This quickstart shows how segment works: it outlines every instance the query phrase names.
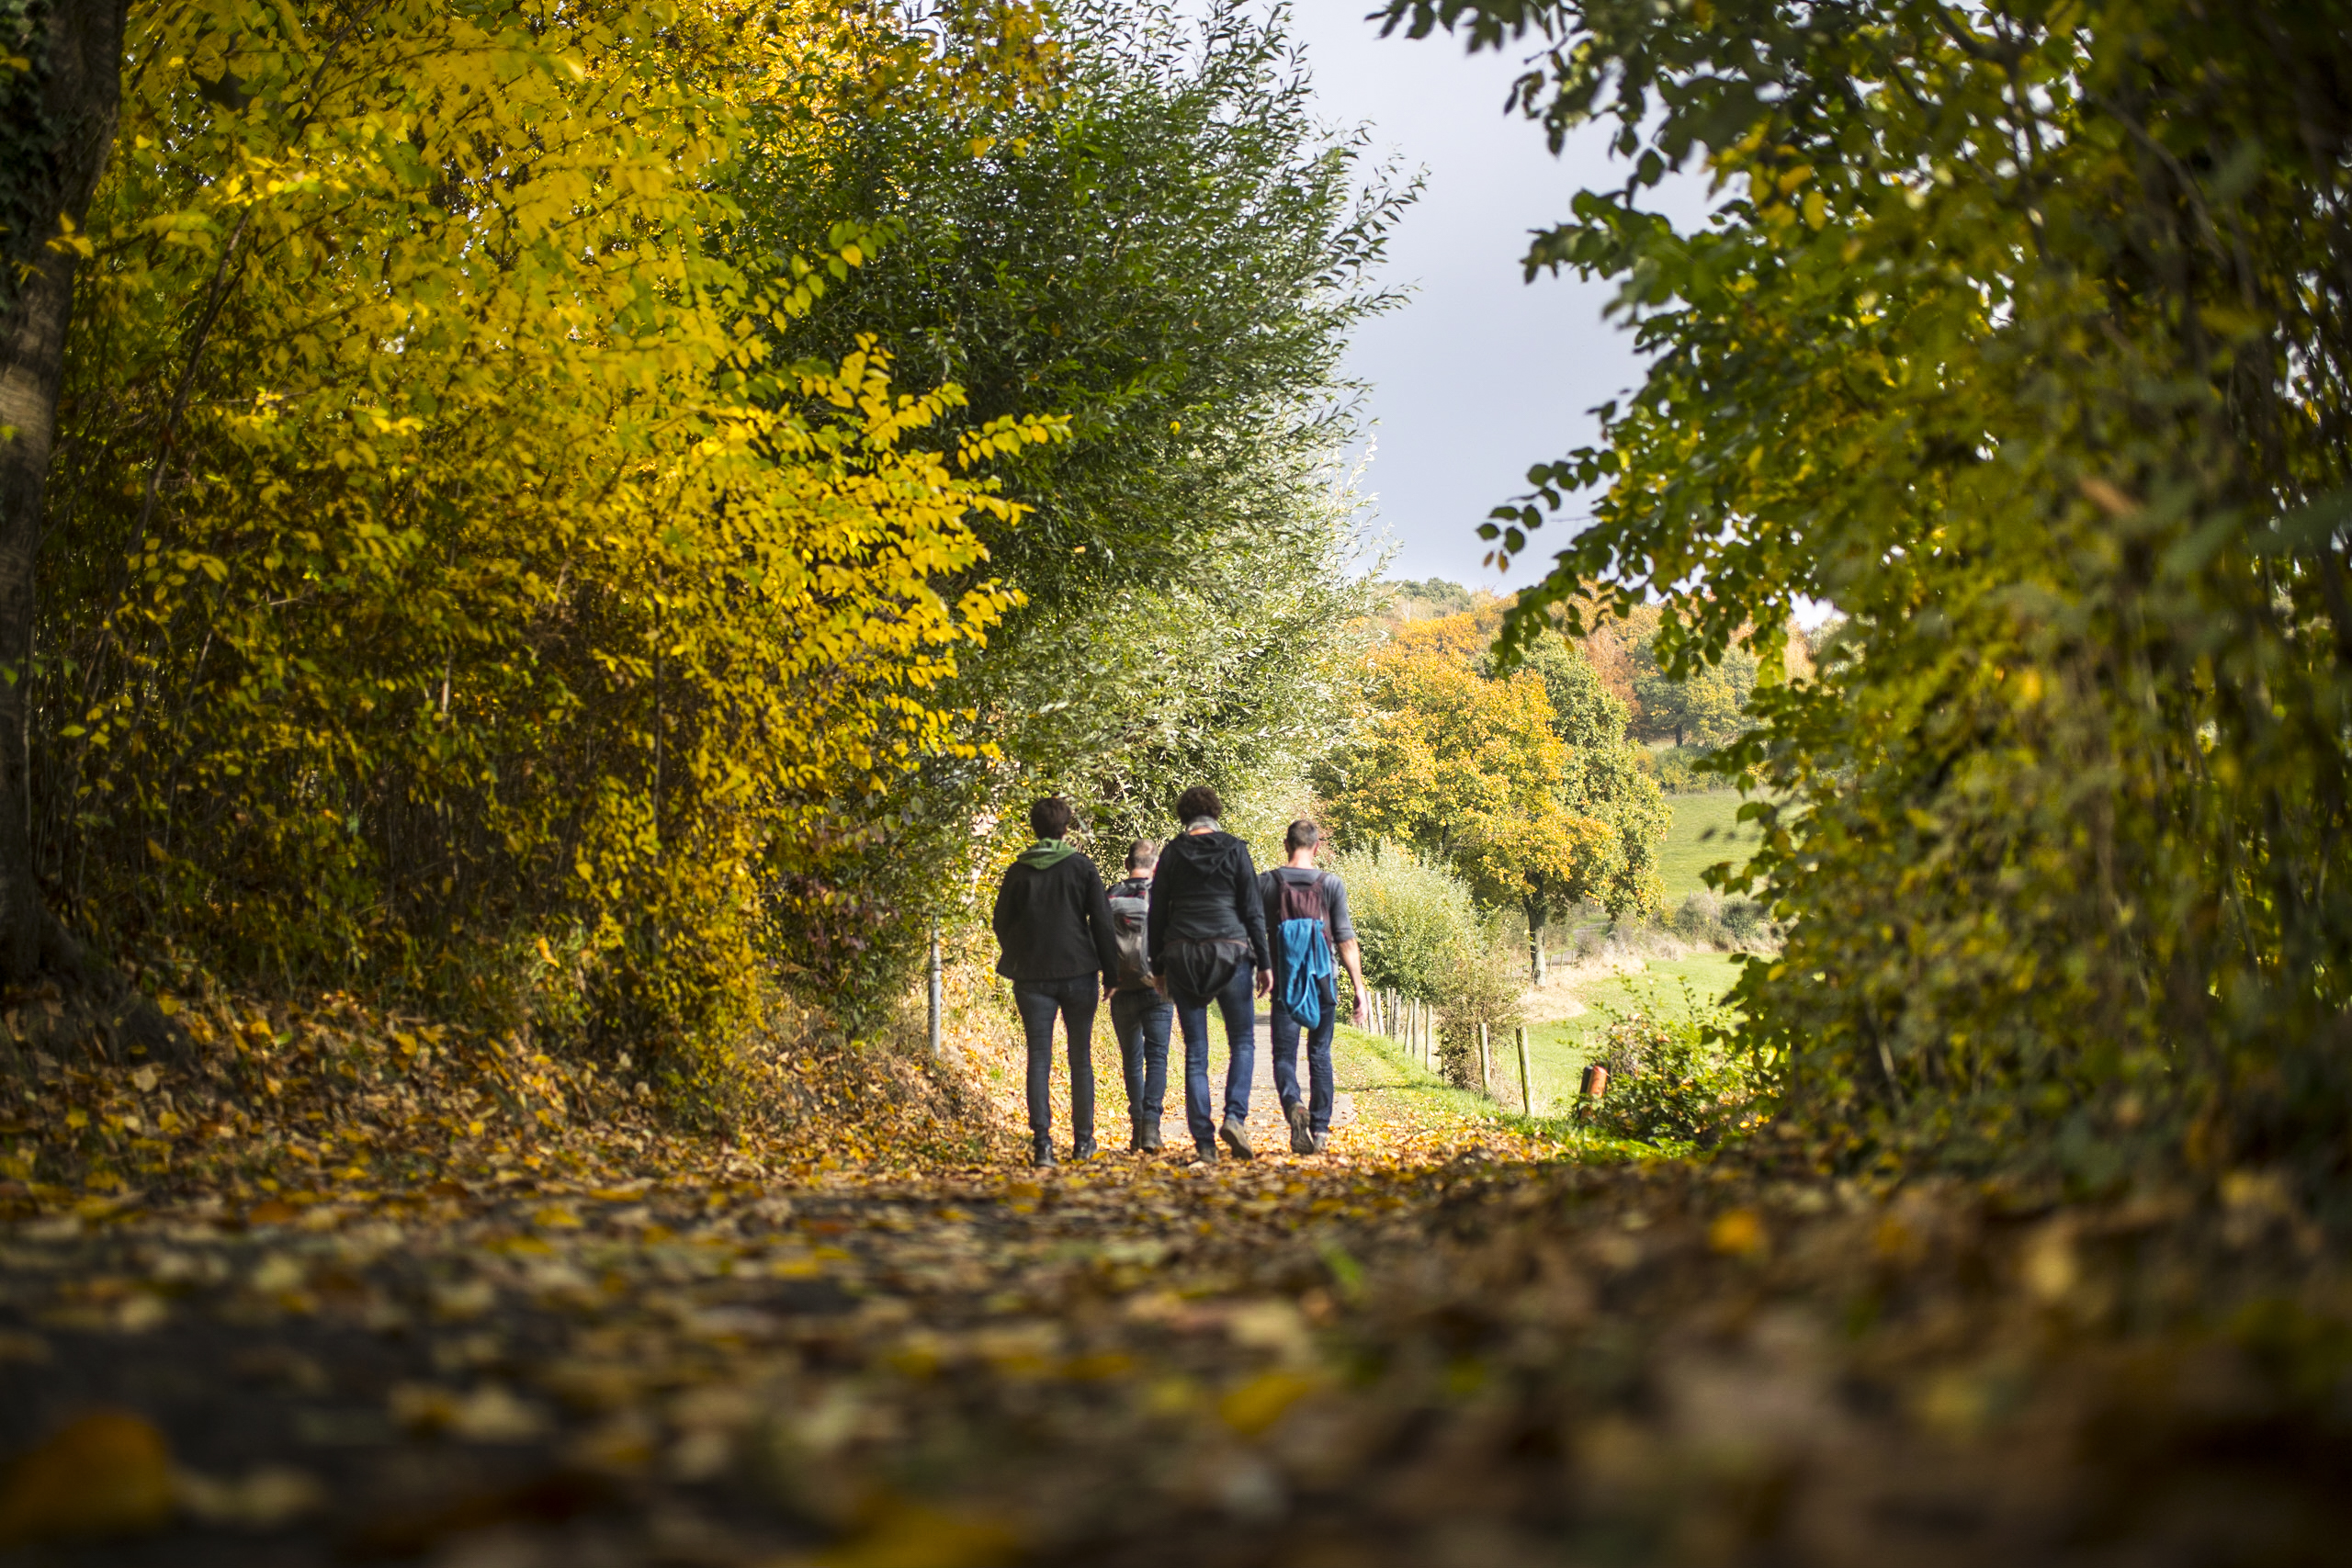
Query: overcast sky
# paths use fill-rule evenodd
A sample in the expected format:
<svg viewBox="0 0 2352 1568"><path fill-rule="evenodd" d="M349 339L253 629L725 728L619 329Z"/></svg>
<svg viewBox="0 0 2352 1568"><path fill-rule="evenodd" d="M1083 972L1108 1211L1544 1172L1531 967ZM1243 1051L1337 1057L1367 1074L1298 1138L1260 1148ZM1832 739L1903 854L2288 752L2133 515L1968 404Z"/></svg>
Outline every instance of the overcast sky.
<svg viewBox="0 0 2352 1568"><path fill-rule="evenodd" d="M1535 580L1559 545L1544 543L1500 581L1479 563L1486 548L1474 531L1490 507L1523 491L1526 469L1590 440L1596 428L1589 410L1637 383L1640 371L1627 335L1600 318L1611 288L1562 276L1523 284L1519 265L1531 231L1566 218L1576 189L1623 180L1604 156L1605 132L1592 128L1555 160L1540 128L1502 111L1523 51L1468 57L1452 39L1379 39L1370 0L1295 0L1295 17L1326 118L1336 125L1369 124L1372 152L1426 169L1427 187L1390 241L1387 280L1414 288L1408 303L1359 333L1349 371L1370 384L1376 453L1362 484L1374 499L1366 523L1396 546L1388 576L1520 587Z"/></svg>

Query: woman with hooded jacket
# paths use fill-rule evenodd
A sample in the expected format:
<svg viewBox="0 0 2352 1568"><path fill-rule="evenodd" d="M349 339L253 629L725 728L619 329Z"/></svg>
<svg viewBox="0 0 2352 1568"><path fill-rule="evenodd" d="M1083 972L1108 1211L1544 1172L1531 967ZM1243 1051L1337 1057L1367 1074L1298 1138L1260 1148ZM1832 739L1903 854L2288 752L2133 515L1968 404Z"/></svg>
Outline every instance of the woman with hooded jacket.
<svg viewBox="0 0 2352 1568"><path fill-rule="evenodd" d="M1216 1161L1219 1136L1237 1157L1252 1158L1246 1129L1254 1058L1254 998L1271 989L1271 959L1255 869L1246 843L1220 828L1221 801L1214 787L1199 784L1184 792L1176 806L1183 829L1161 852L1148 922L1148 949L1152 971L1173 1002L1184 1042L1187 1122L1201 1160ZM1213 1116L1207 1069L1207 1009L1213 1002L1223 1015L1230 1053L1221 1122Z"/></svg>

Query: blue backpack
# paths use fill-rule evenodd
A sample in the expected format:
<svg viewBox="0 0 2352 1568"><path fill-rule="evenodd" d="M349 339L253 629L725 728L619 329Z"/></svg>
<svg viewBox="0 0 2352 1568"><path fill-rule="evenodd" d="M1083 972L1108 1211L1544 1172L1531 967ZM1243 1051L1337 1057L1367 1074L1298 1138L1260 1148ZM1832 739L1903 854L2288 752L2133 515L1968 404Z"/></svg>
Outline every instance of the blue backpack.
<svg viewBox="0 0 2352 1568"><path fill-rule="evenodd" d="M1276 937L1280 957L1278 992L1283 1009L1302 1026L1310 1030L1319 1027L1323 1018L1325 987L1335 980L1333 955L1328 936L1323 884L1328 873L1319 873L1310 880L1293 880L1279 869L1272 873L1277 892Z"/></svg>

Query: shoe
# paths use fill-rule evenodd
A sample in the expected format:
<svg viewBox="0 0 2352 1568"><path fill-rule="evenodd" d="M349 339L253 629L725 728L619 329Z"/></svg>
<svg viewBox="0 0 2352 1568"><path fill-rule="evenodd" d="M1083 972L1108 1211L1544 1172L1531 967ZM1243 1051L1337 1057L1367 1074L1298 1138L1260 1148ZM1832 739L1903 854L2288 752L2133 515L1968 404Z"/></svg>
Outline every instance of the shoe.
<svg viewBox="0 0 2352 1568"><path fill-rule="evenodd" d="M1149 1146L1147 1142L1143 1124L1140 1120L1131 1120L1131 1134L1127 1152L1134 1153L1147 1152Z"/></svg>
<svg viewBox="0 0 2352 1568"><path fill-rule="evenodd" d="M1047 1168L1057 1166L1057 1162L1049 1142L1044 1139L1038 1139L1034 1142L1030 1163L1033 1168Z"/></svg>
<svg viewBox="0 0 2352 1568"><path fill-rule="evenodd" d="M1316 1155L1322 1155L1327 1151L1329 1137L1328 1133L1315 1133L1310 1135L1310 1146L1307 1152Z"/></svg>
<svg viewBox="0 0 2352 1568"><path fill-rule="evenodd" d="M1216 1164L1220 1157L1214 1142L1196 1144L1196 1163Z"/></svg>
<svg viewBox="0 0 2352 1568"><path fill-rule="evenodd" d="M1292 1153L1304 1155L1315 1152L1309 1129L1309 1113L1305 1104L1294 1101L1286 1110Z"/></svg>
<svg viewBox="0 0 2352 1568"><path fill-rule="evenodd" d="M1254 1158L1254 1154L1248 1141L1245 1130L1241 1124L1228 1118L1220 1126L1219 1134L1235 1156L1245 1160Z"/></svg>
<svg viewBox="0 0 2352 1568"><path fill-rule="evenodd" d="M1070 1158L1074 1163L1085 1161L1094 1156L1098 1151L1096 1141L1092 1134L1089 1134L1075 1140Z"/></svg>
<svg viewBox="0 0 2352 1568"><path fill-rule="evenodd" d="M1140 1133L1140 1147L1143 1152L1151 1153L1159 1152L1164 1146L1159 1121L1156 1118L1143 1124Z"/></svg>

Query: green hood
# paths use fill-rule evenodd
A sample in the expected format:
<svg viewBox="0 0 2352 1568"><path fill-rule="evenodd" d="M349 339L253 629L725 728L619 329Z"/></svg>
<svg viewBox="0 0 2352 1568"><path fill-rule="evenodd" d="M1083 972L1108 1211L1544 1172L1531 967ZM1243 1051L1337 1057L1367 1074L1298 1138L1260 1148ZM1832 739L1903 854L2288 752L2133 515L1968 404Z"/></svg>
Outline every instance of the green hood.
<svg viewBox="0 0 2352 1568"><path fill-rule="evenodd" d="M1017 862L1041 871L1048 869L1077 852L1065 840L1041 840L1033 843L1016 857Z"/></svg>

